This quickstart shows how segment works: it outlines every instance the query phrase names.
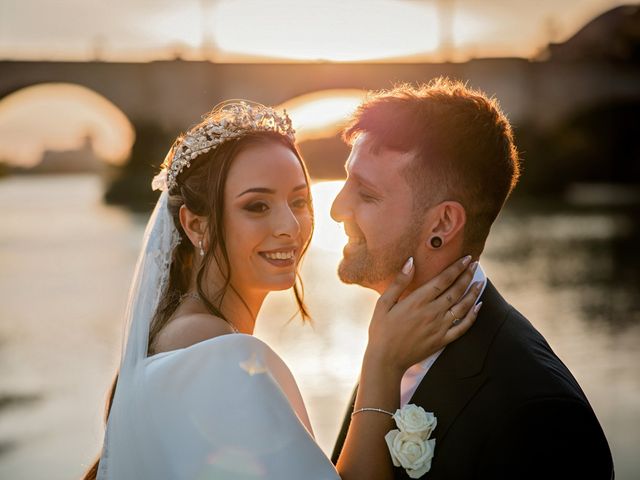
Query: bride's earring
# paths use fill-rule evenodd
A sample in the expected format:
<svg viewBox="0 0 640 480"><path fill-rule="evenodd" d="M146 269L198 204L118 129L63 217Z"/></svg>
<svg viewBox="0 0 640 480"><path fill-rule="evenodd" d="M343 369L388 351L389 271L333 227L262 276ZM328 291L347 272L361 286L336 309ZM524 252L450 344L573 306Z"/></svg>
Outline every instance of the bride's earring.
<svg viewBox="0 0 640 480"><path fill-rule="evenodd" d="M435 249L437 249L441 247L443 243L443 242L440 236L435 236L430 239L430 245Z"/></svg>
<svg viewBox="0 0 640 480"><path fill-rule="evenodd" d="M205 254L202 243L202 240L199 240L199 249L200 256L204 256Z"/></svg>

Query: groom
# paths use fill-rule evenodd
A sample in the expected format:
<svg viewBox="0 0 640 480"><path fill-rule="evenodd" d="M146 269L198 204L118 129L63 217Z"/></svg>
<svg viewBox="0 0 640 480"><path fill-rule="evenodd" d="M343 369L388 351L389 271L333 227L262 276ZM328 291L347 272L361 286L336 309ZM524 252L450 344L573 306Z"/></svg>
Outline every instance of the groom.
<svg viewBox="0 0 640 480"><path fill-rule="evenodd" d="M470 254L479 259L492 224L519 177L519 165L511 127L496 101L457 82L441 79L418 89L407 85L373 95L358 109L343 136L353 149L346 165L348 178L332 207L332 218L343 223L349 239L338 273L343 282L362 285L382 293L410 255L415 258L416 272L411 289L428 281L460 257ZM574 377L531 323L506 301L478 267L475 278L486 283L479 300L484 303L473 327L461 338L406 372L401 382L401 406L411 402L436 415L438 423L433 435L436 443L432 466L424 479L613 479L613 463L607 441L591 406ZM353 407L355 393L332 455L334 464L341 452ZM395 478L408 478L404 468L394 468Z"/></svg>

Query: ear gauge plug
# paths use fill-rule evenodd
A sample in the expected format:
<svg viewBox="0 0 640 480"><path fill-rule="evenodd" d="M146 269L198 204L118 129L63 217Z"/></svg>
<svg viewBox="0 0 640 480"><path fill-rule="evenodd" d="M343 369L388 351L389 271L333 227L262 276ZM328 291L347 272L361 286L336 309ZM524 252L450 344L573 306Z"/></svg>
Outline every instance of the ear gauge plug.
<svg viewBox="0 0 640 480"><path fill-rule="evenodd" d="M430 246L436 249L440 248L443 244L443 243L442 239L438 236L435 236L430 239Z"/></svg>

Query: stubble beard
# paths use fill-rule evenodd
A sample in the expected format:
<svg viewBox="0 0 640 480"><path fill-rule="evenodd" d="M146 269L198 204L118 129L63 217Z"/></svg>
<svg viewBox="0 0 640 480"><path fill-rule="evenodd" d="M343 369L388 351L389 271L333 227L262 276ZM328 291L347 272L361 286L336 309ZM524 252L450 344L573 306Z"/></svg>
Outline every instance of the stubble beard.
<svg viewBox="0 0 640 480"><path fill-rule="evenodd" d="M371 251L366 245L348 256L343 258L338 268L338 274L341 281L347 284L356 284L365 287L374 287L390 280L398 274L409 257L413 256L418 246L420 234L420 226L413 220L395 242Z"/></svg>

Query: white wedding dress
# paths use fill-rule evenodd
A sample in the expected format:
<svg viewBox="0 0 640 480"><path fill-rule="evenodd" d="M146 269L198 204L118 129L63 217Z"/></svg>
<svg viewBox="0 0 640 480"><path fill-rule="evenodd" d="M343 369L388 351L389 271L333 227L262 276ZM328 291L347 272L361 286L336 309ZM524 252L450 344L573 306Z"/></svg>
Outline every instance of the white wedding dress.
<svg viewBox="0 0 640 480"><path fill-rule="evenodd" d="M173 480L218 479L250 479L297 480L301 479L338 480L339 476L330 461L315 442L304 403L292 374L281 358L262 341L250 335L229 334L207 340L183 349L160 353L147 358L143 376L139 380L137 398L132 400L146 406L128 426L118 448L103 459L109 478L124 480L133 479Z"/></svg>

